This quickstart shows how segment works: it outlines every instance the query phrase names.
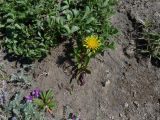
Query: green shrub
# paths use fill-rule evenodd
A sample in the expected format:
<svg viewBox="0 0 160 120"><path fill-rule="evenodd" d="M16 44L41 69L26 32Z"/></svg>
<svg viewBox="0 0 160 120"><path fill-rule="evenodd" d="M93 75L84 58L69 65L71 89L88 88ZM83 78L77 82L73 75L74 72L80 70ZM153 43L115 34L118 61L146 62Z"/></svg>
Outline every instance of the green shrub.
<svg viewBox="0 0 160 120"><path fill-rule="evenodd" d="M4 36L4 47L6 48L7 52L15 56L19 56L33 60L35 59L39 59L47 55L49 51L50 47L52 47L59 43L64 39L76 39L79 44L81 43L79 41L89 35L97 34L106 40L111 36L118 32L113 27L110 22L110 18L113 13L113 7L117 0L58 0L16 0L4 0L0 5L0 17L1 15L0 28Z"/></svg>
<svg viewBox="0 0 160 120"><path fill-rule="evenodd" d="M52 1L54 0L49 0L45 2L45 0L3 0L5 1L1 4L0 13L1 17L2 15L1 25L1 29L3 33L5 36L5 40L4 45L8 52L17 56L28 57L26 58L34 59L38 59L44 56L48 53L49 47L53 46L57 43L55 35L59 33L57 33L54 24L50 25L49 22L52 19L47 16L51 15L55 16L56 15L55 11L55 2Z"/></svg>

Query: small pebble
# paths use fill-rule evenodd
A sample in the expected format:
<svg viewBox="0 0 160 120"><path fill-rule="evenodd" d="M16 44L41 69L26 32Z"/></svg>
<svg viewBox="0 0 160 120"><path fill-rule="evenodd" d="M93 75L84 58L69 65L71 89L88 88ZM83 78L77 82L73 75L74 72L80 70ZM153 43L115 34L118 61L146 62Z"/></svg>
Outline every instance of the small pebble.
<svg viewBox="0 0 160 120"><path fill-rule="evenodd" d="M123 117L124 116L120 113L119 112L119 117Z"/></svg>
<svg viewBox="0 0 160 120"><path fill-rule="evenodd" d="M129 47L128 45L128 47L124 49L124 53L130 58L135 56L134 55L135 51L134 53L135 47L130 45Z"/></svg>
<svg viewBox="0 0 160 120"><path fill-rule="evenodd" d="M126 109L127 107L128 109L128 105L129 106L127 102L125 104Z"/></svg>

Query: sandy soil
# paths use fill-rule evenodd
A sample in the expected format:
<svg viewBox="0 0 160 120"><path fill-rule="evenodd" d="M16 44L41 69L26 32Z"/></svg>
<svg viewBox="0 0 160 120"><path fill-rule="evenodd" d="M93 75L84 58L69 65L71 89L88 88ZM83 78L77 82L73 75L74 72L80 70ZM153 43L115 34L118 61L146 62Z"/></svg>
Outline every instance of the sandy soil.
<svg viewBox="0 0 160 120"><path fill-rule="evenodd" d="M71 68L69 63L62 58L66 55L66 49L65 45L68 43L64 43L55 49L52 50L50 55L42 61L40 63L36 63L36 67L34 73L35 78L38 84L38 85L32 87L38 87L42 89L53 89L58 103L58 107L55 113L56 120L61 117L70 112L76 112L80 115L83 120L160 120L160 70L158 66L159 62L154 66L149 58L145 58L138 53L137 49L139 41L139 33L142 32L141 28L145 21L150 21L158 23L150 30L152 31L160 31L160 0L119 0L119 4L117 7L117 12L112 19L112 23L122 32L119 36L115 38L117 43L115 51L106 51L103 56L99 55L95 59L91 61L90 68L92 72L91 75L86 75L85 80L86 82L84 86L79 86L74 79L70 85L71 72Z"/></svg>

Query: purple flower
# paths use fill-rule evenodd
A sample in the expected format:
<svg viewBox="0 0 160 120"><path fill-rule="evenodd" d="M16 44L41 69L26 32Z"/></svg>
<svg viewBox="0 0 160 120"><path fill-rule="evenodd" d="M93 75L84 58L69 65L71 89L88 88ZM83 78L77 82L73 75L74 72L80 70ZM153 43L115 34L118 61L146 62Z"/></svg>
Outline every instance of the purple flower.
<svg viewBox="0 0 160 120"><path fill-rule="evenodd" d="M75 114L71 113L70 112L69 118L73 120L76 120L77 118L77 116Z"/></svg>
<svg viewBox="0 0 160 120"><path fill-rule="evenodd" d="M72 120L76 120L77 116L76 118L76 115L72 114Z"/></svg>
<svg viewBox="0 0 160 120"><path fill-rule="evenodd" d="M40 90L38 89L36 89L32 91L31 94L33 97L38 98L40 95Z"/></svg>
<svg viewBox="0 0 160 120"><path fill-rule="evenodd" d="M40 96L40 92L42 92L38 89L34 89L31 93L30 91L30 95L24 97L27 103L28 102L32 102L34 98L38 98Z"/></svg>
<svg viewBox="0 0 160 120"><path fill-rule="evenodd" d="M27 95L29 96L25 96L26 103L27 102L32 102L33 98L31 95Z"/></svg>

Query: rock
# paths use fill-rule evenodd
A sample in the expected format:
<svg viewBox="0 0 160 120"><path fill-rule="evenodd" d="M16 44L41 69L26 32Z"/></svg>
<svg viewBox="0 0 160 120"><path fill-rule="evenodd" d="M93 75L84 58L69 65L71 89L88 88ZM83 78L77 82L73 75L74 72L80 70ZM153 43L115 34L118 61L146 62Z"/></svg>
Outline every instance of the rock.
<svg viewBox="0 0 160 120"><path fill-rule="evenodd" d="M119 113L119 117L123 117L123 114Z"/></svg>
<svg viewBox="0 0 160 120"><path fill-rule="evenodd" d="M130 58L134 57L134 52L135 54L134 50L135 52L135 47L132 45L127 46L125 49L124 47L124 52L126 56Z"/></svg>
<svg viewBox="0 0 160 120"><path fill-rule="evenodd" d="M124 108L128 108L128 106L129 106L127 102L126 102L124 106L126 107Z"/></svg>

